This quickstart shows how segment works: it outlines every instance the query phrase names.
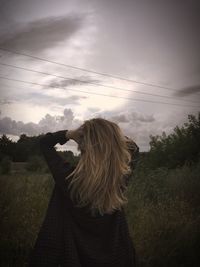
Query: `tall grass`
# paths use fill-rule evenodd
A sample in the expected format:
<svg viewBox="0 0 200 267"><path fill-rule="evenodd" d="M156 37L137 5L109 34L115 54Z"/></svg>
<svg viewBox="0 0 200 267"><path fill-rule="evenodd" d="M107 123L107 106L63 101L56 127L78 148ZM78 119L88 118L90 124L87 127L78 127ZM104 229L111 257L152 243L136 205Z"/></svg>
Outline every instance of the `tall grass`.
<svg viewBox="0 0 200 267"><path fill-rule="evenodd" d="M127 216L130 232L135 246L138 259L139 267L157 267L200 266L198 255L198 250L200 246L200 210L199 206L200 200L200 162L190 167L186 165L180 168L169 170L165 168L160 168L155 170L151 170L140 161L131 180L127 193L129 202L125 209ZM50 196L53 188L54 182L50 174L46 173L33 173L26 171L20 174L1 175L0 180L0 215L1 219L0 224L0 266L4 267L11 266L27 266L27 259L36 239L37 235L45 214Z"/></svg>
<svg viewBox="0 0 200 267"><path fill-rule="evenodd" d="M200 168L200 162L197 164L189 167L188 165L173 170L169 170L165 168L161 168L151 171L140 163L132 180L128 190L128 194L129 202L126 211L130 228L130 232L136 248L139 266L144 267L150 266L154 267L161 266L163 267L168 266L172 267L185 266L191 267L196 266L200 266L200 263L198 251L200 246Z"/></svg>
<svg viewBox="0 0 200 267"><path fill-rule="evenodd" d="M47 208L48 202L53 186L52 179L49 174L35 174L27 172L21 174L1 175L0 180L0 215L1 219L0 224L0 266L26 266L26 262L37 235L39 229L45 214Z"/></svg>

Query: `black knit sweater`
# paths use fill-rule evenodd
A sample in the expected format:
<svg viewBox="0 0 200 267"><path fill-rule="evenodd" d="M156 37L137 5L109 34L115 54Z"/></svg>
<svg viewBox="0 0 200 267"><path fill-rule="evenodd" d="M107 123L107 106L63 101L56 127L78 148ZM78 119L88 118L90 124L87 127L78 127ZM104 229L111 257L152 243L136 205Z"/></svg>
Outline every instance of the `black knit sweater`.
<svg viewBox="0 0 200 267"><path fill-rule="evenodd" d="M75 207L69 196L69 192L68 185L70 180L65 180L66 176L73 171L74 167L62 157L58 153L54 147L57 143L62 145L68 141L66 137L66 129L52 133L49 132L40 138L40 147L48 166L55 181L55 184L46 213L35 243L34 247L30 255L28 267L49 267L53 266L72 267L131 267L135 266L135 250L129 232L128 226L125 215L124 209L116 211L112 214L99 215L95 217L91 217L88 207L80 208Z"/></svg>

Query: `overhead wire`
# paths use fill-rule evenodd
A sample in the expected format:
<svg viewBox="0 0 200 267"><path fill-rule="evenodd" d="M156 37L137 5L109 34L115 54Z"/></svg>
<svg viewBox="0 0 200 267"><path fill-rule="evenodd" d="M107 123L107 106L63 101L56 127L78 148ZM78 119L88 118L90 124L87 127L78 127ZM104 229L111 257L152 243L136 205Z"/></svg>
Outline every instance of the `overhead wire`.
<svg viewBox="0 0 200 267"><path fill-rule="evenodd" d="M44 87L52 87L58 89L63 89L71 91L84 93L96 95L110 97L125 99L133 101L138 101L142 102L155 103L168 105L179 106L185 107L200 108L199 106L185 105L177 103L170 103L158 101L147 100L141 99L132 98L119 96L112 95L100 94L98 93L85 91L76 89L76 90L74 89L62 87L57 87L45 84L42 84L28 81L24 81L19 79L15 79L6 77L0 76L0 79L3 79L28 84L36 85Z"/></svg>
<svg viewBox="0 0 200 267"><path fill-rule="evenodd" d="M79 67L73 66L68 64L62 63L47 59L32 55L24 53L18 51L14 51L6 48L0 47L0 50L11 53L28 57L42 61L43 61L54 64L78 70L104 76L121 80L139 84L154 87L161 88L166 90L175 91L179 91L176 89L165 86L163 86L152 83L143 82L130 79L119 76L114 75L100 72Z"/></svg>
<svg viewBox="0 0 200 267"><path fill-rule="evenodd" d="M58 78L66 80L69 80L87 84L91 84L97 86L107 88L124 91L131 92L139 94L152 96L164 98L173 99L178 99L178 101L180 101L188 103L194 103L198 104L198 102L189 100L179 100L178 97L170 96L166 96L157 94L149 93L141 91L138 91L127 89L122 88L114 86L107 85L101 84L95 82L89 81L84 81L76 78L66 77L49 73L31 69L29 68L18 66L12 64L8 64L4 62L0 62L0 66L1 65L18 69L27 71L41 74Z"/></svg>

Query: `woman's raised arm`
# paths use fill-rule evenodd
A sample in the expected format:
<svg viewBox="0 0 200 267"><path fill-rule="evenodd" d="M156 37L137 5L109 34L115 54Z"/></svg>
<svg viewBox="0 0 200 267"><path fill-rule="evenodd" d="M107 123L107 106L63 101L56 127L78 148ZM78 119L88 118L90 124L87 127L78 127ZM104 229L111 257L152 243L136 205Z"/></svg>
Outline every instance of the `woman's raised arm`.
<svg viewBox="0 0 200 267"><path fill-rule="evenodd" d="M52 174L56 184L60 186L63 191L67 192L67 180L64 178L71 172L74 167L57 152L54 146L58 143L62 145L67 142L69 138L67 134L68 130L59 130L61 131L53 132L49 132L44 135L44 136L40 137L39 141L40 149Z"/></svg>

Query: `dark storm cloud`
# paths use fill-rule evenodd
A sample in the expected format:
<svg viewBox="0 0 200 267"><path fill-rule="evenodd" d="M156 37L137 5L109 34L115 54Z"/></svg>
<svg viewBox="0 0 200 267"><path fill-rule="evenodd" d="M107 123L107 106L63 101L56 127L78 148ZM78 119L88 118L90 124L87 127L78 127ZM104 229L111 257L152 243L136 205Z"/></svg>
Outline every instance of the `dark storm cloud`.
<svg viewBox="0 0 200 267"><path fill-rule="evenodd" d="M104 0L100 1L95 0L96 9L100 15L97 19L101 25L98 34L98 49L95 50L96 55L92 59L95 67L105 72L112 73L122 76L128 76L135 75L138 81L142 81L147 80L161 85L167 83L172 87L183 86L185 82L191 81L197 79L199 72L200 52L199 54L200 40L200 1L196 0L189 1L185 0L181 1L177 0L171 1L152 1L144 0L138 1L126 0L122 1L118 0L112 0L108 1ZM105 57L108 61L105 65Z"/></svg>
<svg viewBox="0 0 200 267"><path fill-rule="evenodd" d="M48 83L48 86L53 87L64 87L80 85L84 85L92 83L96 83L95 84L100 82L100 81L93 79L88 76L79 76L81 77L77 77L72 79L62 79L64 80L57 79L51 79L53 80Z"/></svg>
<svg viewBox="0 0 200 267"><path fill-rule="evenodd" d="M181 89L174 94L175 96L182 97L192 95L200 92L200 85L196 85L194 86L186 87Z"/></svg>
<svg viewBox="0 0 200 267"><path fill-rule="evenodd" d="M43 118L37 123L30 122L26 123L25 123L21 121L16 121L7 116L0 119L0 134L10 134L19 136L19 135L23 133L31 136L36 135L50 131L54 131L63 129L67 129L73 125L77 126L81 124L81 121L77 120L75 120L74 115L71 109L64 109L63 114L63 116L53 116L49 114L46 114L44 118ZM1 110L0 113L1 115Z"/></svg>
<svg viewBox="0 0 200 267"><path fill-rule="evenodd" d="M63 106L68 105L66 104L80 105L79 100L88 98L86 96L76 95L72 95L68 97L58 97L50 95L47 95L35 92L27 93L23 92L17 95L13 96L9 96L9 99L2 99L0 100L0 104L1 106L15 103L29 103L32 105L44 106L48 106L54 104L60 105Z"/></svg>
<svg viewBox="0 0 200 267"><path fill-rule="evenodd" d="M9 117L8 118L7 116L1 119L0 120L0 134L5 134L20 135L21 133L25 133L29 135L33 135L37 133L38 133L38 129L37 124L31 122L29 123L25 123L21 121L17 121L13 120Z"/></svg>
<svg viewBox="0 0 200 267"><path fill-rule="evenodd" d="M46 106L53 104L57 104L63 106L64 106L67 104L73 104L78 105L79 103L80 105L79 100L88 98L85 96L74 95L67 97L57 97L49 95L45 95L40 93L30 93L20 99L20 102L23 101L29 102L29 100L31 104L35 104L39 105Z"/></svg>
<svg viewBox="0 0 200 267"><path fill-rule="evenodd" d="M154 116L152 115L145 115L138 112L134 112L132 111L128 112L117 115L110 116L110 118L111 120L116 122L117 123L129 123L144 122L148 123L150 122L154 122L155 120Z"/></svg>
<svg viewBox="0 0 200 267"><path fill-rule="evenodd" d="M111 120L118 123L124 123L128 122L128 120L124 114L122 114L120 115L113 116L112 115Z"/></svg>
<svg viewBox="0 0 200 267"><path fill-rule="evenodd" d="M137 112L131 112L129 117L131 121L136 121L134 120L142 122L150 122L148 123L153 122L155 121L155 119L153 115L148 115Z"/></svg>
<svg viewBox="0 0 200 267"><path fill-rule="evenodd" d="M13 103L13 101L5 99L0 99L0 105L11 104Z"/></svg>
<svg viewBox="0 0 200 267"><path fill-rule="evenodd" d="M75 15L71 16L67 16L57 17L50 17L27 23L20 28L17 32L11 33L5 33L0 36L1 40L0 42L0 46L9 49L16 49L20 51L24 51L25 50L33 52L40 52L47 49L55 46L69 38L75 33L83 26L84 22L84 15Z"/></svg>

